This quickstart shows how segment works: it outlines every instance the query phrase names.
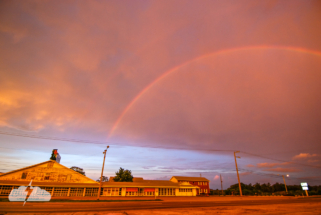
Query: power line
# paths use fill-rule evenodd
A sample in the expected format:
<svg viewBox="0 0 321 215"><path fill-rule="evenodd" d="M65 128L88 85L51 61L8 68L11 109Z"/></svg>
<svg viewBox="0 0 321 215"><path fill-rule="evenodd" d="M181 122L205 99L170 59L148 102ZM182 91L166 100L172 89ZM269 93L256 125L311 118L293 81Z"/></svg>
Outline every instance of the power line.
<svg viewBox="0 0 321 215"><path fill-rule="evenodd" d="M30 134L20 134L3 131L0 131L0 134L12 136L26 137L28 138L43 139L50 140L63 141L79 143L83 143L104 144L116 144L113 146L127 146L131 147L150 148L162 149L183 150L201 151L214 152L233 152L236 150L226 150L206 149L199 149L201 148L195 149L186 148L180 147L182 148L176 147L163 147L165 146L160 147L151 145L135 146L122 143L107 141L99 141L85 140L66 138L56 137L42 136ZM258 157L277 161L282 162L290 162L294 164L311 167L316 168L321 168L321 166L317 166L306 164L299 163L291 161L287 161L279 159L271 158L264 156L247 152L241 151L241 152L249 155Z"/></svg>
<svg viewBox="0 0 321 215"><path fill-rule="evenodd" d="M123 146L136 147L147 148L166 149L184 150L203 151L222 152L232 152L235 150L222 150L204 149L192 149L186 148L180 147L182 148L176 147L163 147L165 146L160 147L151 145L135 146L117 142L105 141L99 141L85 140L75 139L56 137L42 136L30 134L21 134L13 133L2 131L0 131L0 134L12 136L25 137L29 138L42 139L50 140L63 141L81 143L85 143L104 144L116 144L113 146Z"/></svg>

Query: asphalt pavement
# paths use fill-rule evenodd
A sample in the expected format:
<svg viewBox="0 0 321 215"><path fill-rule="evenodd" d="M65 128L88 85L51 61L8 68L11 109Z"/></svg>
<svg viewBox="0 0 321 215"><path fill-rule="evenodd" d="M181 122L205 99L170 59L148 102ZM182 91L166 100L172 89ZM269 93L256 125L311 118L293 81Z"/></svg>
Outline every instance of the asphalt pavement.
<svg viewBox="0 0 321 215"><path fill-rule="evenodd" d="M176 200L173 198L164 198L164 201L142 201L134 202L136 201L126 202L38 202L34 203L28 202L23 206L23 202L0 202L0 214L9 212L14 213L28 213L35 212L33 213L64 212L109 211L140 210L153 209L187 208L206 207L229 206L242 206L261 205L284 204L309 203L321 203L321 198L301 198L293 197L291 198L216 198L194 198L181 198Z"/></svg>

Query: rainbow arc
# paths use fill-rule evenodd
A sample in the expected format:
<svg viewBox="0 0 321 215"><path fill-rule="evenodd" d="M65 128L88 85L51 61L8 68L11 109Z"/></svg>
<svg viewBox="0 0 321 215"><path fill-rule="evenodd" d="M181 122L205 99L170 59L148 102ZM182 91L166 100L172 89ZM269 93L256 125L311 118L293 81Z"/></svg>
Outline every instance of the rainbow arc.
<svg viewBox="0 0 321 215"><path fill-rule="evenodd" d="M198 57L185 62L165 72L149 84L133 98L133 100L128 104L124 110L117 119L108 135L109 139L113 134L117 128L123 118L126 114L141 97L156 84L171 74L177 71L181 68L191 63L196 62L200 60L208 57L212 57L225 54L228 54L240 51L251 50L278 50L289 51L307 54L314 55L320 57L321 57L321 52L304 48L299 47L281 46L271 46L264 45L260 46L251 46L226 49L210 53L202 55Z"/></svg>

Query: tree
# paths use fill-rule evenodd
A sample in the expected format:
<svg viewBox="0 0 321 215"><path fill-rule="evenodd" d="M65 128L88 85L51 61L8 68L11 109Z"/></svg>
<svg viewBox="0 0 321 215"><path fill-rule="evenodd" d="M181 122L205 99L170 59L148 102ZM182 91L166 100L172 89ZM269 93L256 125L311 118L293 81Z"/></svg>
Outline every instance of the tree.
<svg viewBox="0 0 321 215"><path fill-rule="evenodd" d="M82 168L74 166L73 166L69 169L71 169L85 176L86 176L84 170Z"/></svg>
<svg viewBox="0 0 321 215"><path fill-rule="evenodd" d="M108 178L109 177L103 176L102 177L102 182L108 182L109 181ZM99 179L95 180L98 182L100 182L100 176Z"/></svg>
<svg viewBox="0 0 321 215"><path fill-rule="evenodd" d="M120 167L119 171L115 173L117 175L112 179L116 182L131 182L133 181L133 177L130 170L124 170L124 169Z"/></svg>

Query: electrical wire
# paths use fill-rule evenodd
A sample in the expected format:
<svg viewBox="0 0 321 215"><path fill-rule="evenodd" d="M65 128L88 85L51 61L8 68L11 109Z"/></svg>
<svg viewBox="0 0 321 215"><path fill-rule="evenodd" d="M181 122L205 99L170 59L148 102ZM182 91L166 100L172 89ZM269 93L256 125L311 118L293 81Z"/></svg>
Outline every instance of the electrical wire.
<svg viewBox="0 0 321 215"><path fill-rule="evenodd" d="M16 136L23 137L41 139L51 140L62 141L72 142L79 143L83 143L104 144L110 144L112 143L116 145L114 146L127 146L131 147L152 148L162 149L183 150L203 151L212 152L234 152L237 150L226 150L206 149L199 149L201 148L195 149L184 148L172 147L163 147L165 146L160 147L151 145L137 146L130 145L122 143L112 142L108 141L104 142L100 141L85 140L66 138L56 137L42 136L30 134L20 134L3 131L0 131L0 134L12 136ZM290 162L294 164L311 167L314 168L321 168L321 166L317 166L306 164L298 163L296 162L283 160L279 159L271 158L264 156L252 153L250 153L243 151L239 151L245 154L262 158L267 159L273 160L281 162ZM13 149L11 148L6 148L9 149Z"/></svg>

